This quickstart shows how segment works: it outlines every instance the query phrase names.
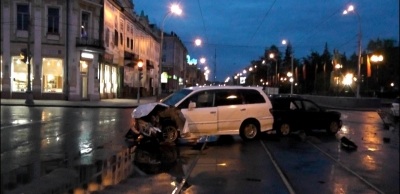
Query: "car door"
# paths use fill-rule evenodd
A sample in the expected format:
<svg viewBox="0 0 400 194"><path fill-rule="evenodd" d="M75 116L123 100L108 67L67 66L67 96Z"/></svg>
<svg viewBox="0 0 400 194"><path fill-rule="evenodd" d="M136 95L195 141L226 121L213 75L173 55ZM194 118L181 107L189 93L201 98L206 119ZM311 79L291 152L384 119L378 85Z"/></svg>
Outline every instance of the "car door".
<svg viewBox="0 0 400 194"><path fill-rule="evenodd" d="M187 122L188 122L189 132L199 135L216 134L217 132L217 107L214 106L214 91L200 91L193 94L186 99L178 106L185 117ZM190 102L194 102L196 105L196 107L189 110L188 107Z"/></svg>
<svg viewBox="0 0 400 194"><path fill-rule="evenodd" d="M246 116L246 109L243 103L243 97L239 91L234 89L223 89L216 91L216 98L215 102L218 109L218 132L221 134L236 134L240 127L241 123Z"/></svg>
<svg viewBox="0 0 400 194"><path fill-rule="evenodd" d="M289 122L293 127L294 128L302 130L303 129L307 127L307 117L308 117L306 112L301 101L297 99L292 99L294 100L289 100L289 109L286 116Z"/></svg>
<svg viewBox="0 0 400 194"><path fill-rule="evenodd" d="M305 111L304 115L307 117L303 119L306 121L307 121L307 128L310 129L320 129L326 126L323 125L328 122L324 116L325 115L324 112L322 112L319 106L318 106L314 103L308 100L303 100L303 106Z"/></svg>

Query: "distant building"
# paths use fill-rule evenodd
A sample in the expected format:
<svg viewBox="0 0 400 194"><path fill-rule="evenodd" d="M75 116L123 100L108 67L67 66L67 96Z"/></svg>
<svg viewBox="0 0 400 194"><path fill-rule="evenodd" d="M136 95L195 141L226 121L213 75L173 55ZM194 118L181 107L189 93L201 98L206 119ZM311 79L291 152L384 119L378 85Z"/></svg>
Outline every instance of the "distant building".
<svg viewBox="0 0 400 194"><path fill-rule="evenodd" d="M2 98L25 98L28 84L28 64L31 64L31 89L34 99L97 100L102 98L133 97L136 89L141 86L143 95L154 95L158 85L158 71L160 32L152 27L143 15L138 16L134 12L132 1L124 0L76 0L60 1L54 0L42 1L20 0L22 1L2 0L1 7L1 21L0 68L1 76L0 89ZM137 63L137 59L142 59L145 65L143 69L144 76L139 85Z"/></svg>
<svg viewBox="0 0 400 194"><path fill-rule="evenodd" d="M187 62L186 57L188 52L184 44L174 32L169 33L171 34L165 33L164 38L162 57L162 71L161 76L162 92L172 92L182 88L186 86L185 74L187 66Z"/></svg>

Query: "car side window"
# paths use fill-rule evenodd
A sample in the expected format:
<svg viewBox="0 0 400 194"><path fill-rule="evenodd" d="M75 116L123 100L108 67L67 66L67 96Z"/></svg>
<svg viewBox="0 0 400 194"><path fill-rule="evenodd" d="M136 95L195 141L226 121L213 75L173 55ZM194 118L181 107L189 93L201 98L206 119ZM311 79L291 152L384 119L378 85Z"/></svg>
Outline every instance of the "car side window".
<svg viewBox="0 0 400 194"><path fill-rule="evenodd" d="M304 108L306 111L315 112L319 111L319 107L314 104L314 103L307 101L303 101L304 107Z"/></svg>
<svg viewBox="0 0 400 194"><path fill-rule="evenodd" d="M290 102L290 110L297 110L298 109L296 105L295 106L294 102Z"/></svg>
<svg viewBox="0 0 400 194"><path fill-rule="evenodd" d="M258 91L250 89L242 89L244 90L240 90L244 98L244 102L247 104L264 103L266 102L264 98Z"/></svg>
<svg viewBox="0 0 400 194"><path fill-rule="evenodd" d="M243 98L241 94L241 93L236 90L220 90L216 92L216 106L221 106L232 105L243 104Z"/></svg>
<svg viewBox="0 0 400 194"><path fill-rule="evenodd" d="M295 100L291 102L290 105L290 109L293 110L303 110L304 108L302 105L301 101L297 100ZM292 107L293 105L293 109Z"/></svg>
<svg viewBox="0 0 400 194"><path fill-rule="evenodd" d="M196 108L213 107L214 101L214 92L212 91L203 91L196 93L191 96L183 102L180 104L178 108L188 108L189 103L191 102L195 102L196 104Z"/></svg>

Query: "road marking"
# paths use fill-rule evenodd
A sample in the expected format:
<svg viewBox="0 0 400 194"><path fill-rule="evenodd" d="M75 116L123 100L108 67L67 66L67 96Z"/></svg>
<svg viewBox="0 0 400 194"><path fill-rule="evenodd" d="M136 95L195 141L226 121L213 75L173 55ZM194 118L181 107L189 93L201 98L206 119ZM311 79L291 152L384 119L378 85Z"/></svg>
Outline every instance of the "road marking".
<svg viewBox="0 0 400 194"><path fill-rule="evenodd" d="M189 167L187 172L183 179L182 179L181 183L180 183L176 186L172 192L172 194L177 194L181 193L181 191L183 187L187 181L190 176L191 173L197 163L198 159L199 159L201 154L205 147L208 140L209 136L206 136L206 138L199 152L196 156L196 157Z"/></svg>
<svg viewBox="0 0 400 194"><path fill-rule="evenodd" d="M277 171L285 185L289 192L289 193L294 194L295 194L295 192L293 188L290 184L288 180L277 163L273 157L271 153L267 147L263 142L261 139L260 142L262 145L265 151L268 155L270 159Z"/></svg>
<svg viewBox="0 0 400 194"><path fill-rule="evenodd" d="M307 140L307 144L308 143L313 146L329 158L336 162L338 164L343 168L352 174L357 177L362 181L374 189L378 192L382 194L384 194L384 192L379 189L371 183L346 166L339 161L337 160L326 152L324 151L319 147L311 142Z"/></svg>

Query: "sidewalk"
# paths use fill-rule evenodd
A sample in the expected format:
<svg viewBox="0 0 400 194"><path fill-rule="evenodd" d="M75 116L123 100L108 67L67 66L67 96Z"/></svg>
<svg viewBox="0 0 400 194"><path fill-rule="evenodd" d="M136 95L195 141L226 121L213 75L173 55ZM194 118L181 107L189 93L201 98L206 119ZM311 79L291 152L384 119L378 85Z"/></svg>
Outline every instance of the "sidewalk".
<svg viewBox="0 0 400 194"><path fill-rule="evenodd" d="M156 96L149 97L144 97L140 98L139 104L137 99L102 99L98 101L76 101L54 100L34 100L34 105L25 105L25 99L0 99L1 106L19 106L42 107L64 107L87 108L136 108L140 104L144 104L154 102L156 102Z"/></svg>

